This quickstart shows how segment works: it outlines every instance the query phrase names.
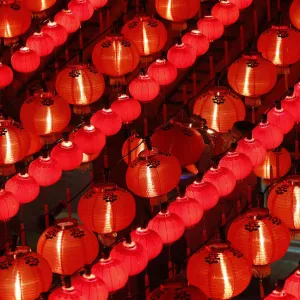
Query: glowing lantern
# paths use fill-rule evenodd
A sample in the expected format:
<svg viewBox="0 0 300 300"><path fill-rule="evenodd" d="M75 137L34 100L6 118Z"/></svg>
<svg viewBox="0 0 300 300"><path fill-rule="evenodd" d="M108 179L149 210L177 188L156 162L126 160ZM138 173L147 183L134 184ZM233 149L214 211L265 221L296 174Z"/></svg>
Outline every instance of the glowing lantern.
<svg viewBox="0 0 300 300"><path fill-rule="evenodd" d="M209 15L204 17L198 21L197 26L198 30L204 35L208 38L209 42L212 42L219 38L223 35L224 31L224 26L222 22L217 18L213 16Z"/></svg>
<svg viewBox="0 0 300 300"><path fill-rule="evenodd" d="M82 293L71 284L70 280L69 279L66 285L66 283L61 287L56 288L49 296L49 300L66 300L64 299L73 300L78 300L82 299Z"/></svg>
<svg viewBox="0 0 300 300"><path fill-rule="evenodd" d="M51 266L54 273L65 275L70 275L86 264L91 264L97 256L99 249L99 245L96 236L91 232L87 230L81 225L79 225L77 219L67 218L65 219L58 219L55 225L46 229L39 239L37 246L37 252L47 259Z"/></svg>
<svg viewBox="0 0 300 300"><path fill-rule="evenodd" d="M129 162L129 164L133 161L138 158L138 154L144 150L147 149L146 144L143 140L143 139L138 136L139 135L134 134L125 141L122 147L122 157L124 157L123 161L128 164ZM129 153L131 153L125 157L124 156Z"/></svg>
<svg viewBox="0 0 300 300"><path fill-rule="evenodd" d="M98 153L102 150L105 145L106 141L106 138L104 134L98 129L95 126L91 125L86 125L82 127L75 133L74 140L75 144L80 148L83 153L90 155Z"/></svg>
<svg viewBox="0 0 300 300"><path fill-rule="evenodd" d="M55 159L49 157L49 156L45 155L45 157L40 156L36 159L30 163L28 171L30 176L32 176L40 186L46 187L54 184L60 179L62 174L62 170L58 163L57 163Z"/></svg>
<svg viewBox="0 0 300 300"><path fill-rule="evenodd" d="M90 2L93 6L95 10L105 6L107 4L108 0L89 0Z"/></svg>
<svg viewBox="0 0 300 300"><path fill-rule="evenodd" d="M109 136L114 135L119 132L122 126L122 121L120 116L114 111L110 108L108 109L102 108L104 109L99 110L94 114L90 120L91 124L93 125L101 131L105 136Z"/></svg>
<svg viewBox="0 0 300 300"><path fill-rule="evenodd" d="M289 12L289 16L290 20L296 29L297 28L299 31L300 27L300 16L299 18L300 10L300 4L298 0L294 0L291 4Z"/></svg>
<svg viewBox="0 0 300 300"><path fill-rule="evenodd" d="M204 54L208 51L210 45L209 42L208 38L198 30L191 30L191 31L185 34L182 38L182 42L185 44L189 44L196 53L197 56L200 56Z"/></svg>
<svg viewBox="0 0 300 300"><path fill-rule="evenodd" d="M30 26L31 22L31 14L26 5L25 6L22 2L15 0L2 1L0 3L0 38L12 38L20 35L27 31Z"/></svg>
<svg viewBox="0 0 300 300"><path fill-rule="evenodd" d="M158 233L162 240L163 244L167 244L168 245L173 243L179 239L183 234L185 230L185 225L181 218L177 215L167 210L163 209L152 219L150 221L148 225L148 227Z"/></svg>
<svg viewBox="0 0 300 300"><path fill-rule="evenodd" d="M239 10L242 10L248 7L252 4L253 0L231 0L230 2L234 4Z"/></svg>
<svg viewBox="0 0 300 300"><path fill-rule="evenodd" d="M194 104L193 113L200 116L206 120L208 127L220 132L226 132L231 129L235 122L244 120L246 112L245 110L245 106L241 99L238 97L227 88L225 87L216 86L207 92L203 94L196 99Z"/></svg>
<svg viewBox="0 0 300 300"><path fill-rule="evenodd" d="M0 62L0 90L11 84L11 83L13 79L13 73L11 69L11 68L6 65L5 65Z"/></svg>
<svg viewBox="0 0 300 300"><path fill-rule="evenodd" d="M153 78L146 74L145 75L143 69L140 74L134 79L130 82L129 87L129 91L133 98L134 98L142 102L148 102L153 100L158 96L160 89L159 83Z"/></svg>
<svg viewBox="0 0 300 300"><path fill-rule="evenodd" d="M281 101L281 105L284 110L285 111L292 115L295 122L300 122L300 97L299 97L294 94L290 94L292 95L288 95L282 100Z"/></svg>
<svg viewBox="0 0 300 300"><path fill-rule="evenodd" d="M300 95L300 82L299 82L295 84L294 87L294 92L295 96L299 97Z"/></svg>
<svg viewBox="0 0 300 300"><path fill-rule="evenodd" d="M212 9L212 15L223 23L224 26L229 26L233 24L237 21L238 21L240 13L239 14L239 9L231 2L227 0L221 0L221 1L215 4Z"/></svg>
<svg viewBox="0 0 300 300"><path fill-rule="evenodd" d="M71 116L71 111L69 105L61 97L57 96L50 92L40 92L29 98L23 103L20 113L20 117L26 129L32 132L37 133L40 135L49 135L49 134L62 131L68 124L70 120Z"/></svg>
<svg viewBox="0 0 300 300"><path fill-rule="evenodd" d="M139 153L138 158L133 161L129 166L126 173L126 183L128 188L135 194L141 197L149 198L159 196L166 194L176 187L180 179L181 173L181 168L179 162L175 157L168 154L162 153L156 148L151 149L153 150L145 150Z"/></svg>
<svg viewBox="0 0 300 300"><path fill-rule="evenodd" d="M270 294L265 298L263 299L268 300L297 300L298 298L286 292L283 288L284 287L278 287L274 290L273 290L271 294Z"/></svg>
<svg viewBox="0 0 300 300"><path fill-rule="evenodd" d="M41 32L35 32L27 39L26 44L26 46L31 49L35 51L41 57L49 55L53 50L54 48L54 44L53 40L48 34Z"/></svg>
<svg viewBox="0 0 300 300"><path fill-rule="evenodd" d="M11 63L14 70L21 73L29 73L34 71L37 70L40 64L40 58L38 54L34 51L30 49L27 47L22 47L14 53L11 58Z"/></svg>
<svg viewBox="0 0 300 300"><path fill-rule="evenodd" d="M153 146L158 148L160 151L169 153L177 158L182 166L187 166L192 164L199 160L204 150L204 143L203 139L201 135L196 129L187 127L183 124L176 122L170 122L164 125L158 130L153 134L152 139Z"/></svg>
<svg viewBox="0 0 300 300"><path fill-rule="evenodd" d="M150 260L158 256L162 250L163 245L162 240L158 233L152 230L147 227L138 227L137 229L131 232L131 237L133 241L138 243L142 245L145 250L147 254L148 260Z"/></svg>
<svg viewBox="0 0 300 300"><path fill-rule="evenodd" d="M117 100L112 103L111 107L113 111L114 111L120 116L123 123L128 124L132 122L138 118L140 116L141 112L141 106L139 102L136 99L132 98L125 93L124 94L120 94L117 98Z"/></svg>
<svg viewBox="0 0 300 300"><path fill-rule="evenodd" d="M284 287L286 292L294 296L298 299L300 294L300 270L298 269L297 271L286 279Z"/></svg>
<svg viewBox="0 0 300 300"><path fill-rule="evenodd" d="M19 173L8 180L5 185L5 190L11 192L21 204L26 203L28 203L36 199L39 194L40 190L40 188L36 180L31 176L27 173L26 172L22 173Z"/></svg>
<svg viewBox="0 0 300 300"><path fill-rule="evenodd" d="M42 27L41 31L47 34L53 39L54 45L56 47L60 46L66 42L68 35L68 34L65 28L61 25L55 22L49 22L44 26Z"/></svg>
<svg viewBox="0 0 300 300"><path fill-rule="evenodd" d="M104 234L117 232L124 229L131 224L135 216L136 208L135 201L132 195L125 190L120 188L112 184L94 187L94 189L87 192L81 198L78 205L78 215L83 224L90 230Z"/></svg>
<svg viewBox="0 0 300 300"><path fill-rule="evenodd" d="M80 25L80 21L77 16L74 15L71 10L62 10L55 15L54 20L56 23L62 25L66 30L68 34L76 32L79 29Z"/></svg>
<svg viewBox="0 0 300 300"><path fill-rule="evenodd" d="M0 189L0 221L5 221L5 222L11 218L16 215L19 209L19 202L15 196L9 191L5 191L7 190Z"/></svg>
<svg viewBox="0 0 300 300"><path fill-rule="evenodd" d="M28 9L33 12L37 13L45 10L48 9L53 6L56 2L56 0L43 0L35 1L27 0L23 0Z"/></svg>
<svg viewBox="0 0 300 300"><path fill-rule="evenodd" d="M1 266L0 271L0 277L1 285L0 287L1 299L6 300L18 299L19 300L29 300L38 298L42 292L46 292L50 288L52 281L52 272L49 263L40 255L31 251L30 247L24 246L18 246L14 252L9 252L0 263Z"/></svg>
<svg viewBox="0 0 300 300"><path fill-rule="evenodd" d="M112 77L119 77L123 76L128 73L133 71L139 63L140 59L137 47L132 43L126 39L124 37L122 34L112 34L107 36L96 45L93 50L92 57L93 63L100 72Z"/></svg>
<svg viewBox="0 0 300 300"><path fill-rule="evenodd" d="M147 56L158 52L165 46L167 39L167 32L165 27L162 22L152 17L143 14L136 16L131 20L124 25L122 32L125 38L131 41L136 45L141 56Z"/></svg>
<svg viewBox="0 0 300 300"><path fill-rule="evenodd" d="M68 5L69 10L71 10L74 15L82 22L87 20L91 18L92 17L94 12L94 8L92 4L91 4L89 0L71 0Z"/></svg>
<svg viewBox="0 0 300 300"><path fill-rule="evenodd" d="M100 99L103 94L105 87L105 83L102 74L98 72L95 68L89 65L83 64L75 64L73 65L67 65L58 75L56 81L56 90L59 95L66 100L69 104L78 105L88 105Z"/></svg>
<svg viewBox="0 0 300 300"><path fill-rule="evenodd" d="M167 53L167 57L168 59L176 68L181 69L187 68L191 66L195 63L196 59L196 52L192 47L191 45L184 43L181 41L177 43L170 48Z"/></svg>
<svg viewBox="0 0 300 300"><path fill-rule="evenodd" d="M92 271L97 277L98 278L102 279L108 288L109 293L110 292L114 292L124 287L125 286L128 279L128 274L119 260L112 259L111 257L106 257L108 258L101 258L100 261L93 266Z"/></svg>
<svg viewBox="0 0 300 300"><path fill-rule="evenodd" d="M211 242L190 258L187 269L187 277L190 284L199 287L209 298L218 299L229 299L238 295L246 289L250 282L252 276L251 267L249 263L241 252L231 247L230 243L226 242Z"/></svg>
<svg viewBox="0 0 300 300"><path fill-rule="evenodd" d="M156 61L150 64L150 65L147 71L147 74L154 79L162 86L167 85L171 83L176 79L177 75L177 70L175 66L171 63L165 59L156 59Z"/></svg>

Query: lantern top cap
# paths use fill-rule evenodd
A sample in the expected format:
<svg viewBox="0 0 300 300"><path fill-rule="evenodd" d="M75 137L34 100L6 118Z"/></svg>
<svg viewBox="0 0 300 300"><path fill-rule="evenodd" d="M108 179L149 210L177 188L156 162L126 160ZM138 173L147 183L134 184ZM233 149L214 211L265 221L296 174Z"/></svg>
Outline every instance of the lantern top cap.
<svg viewBox="0 0 300 300"><path fill-rule="evenodd" d="M197 36L202 35L201 31L197 29L194 29L189 32L188 33L188 34L197 35Z"/></svg>
<svg viewBox="0 0 300 300"><path fill-rule="evenodd" d="M27 47L22 47L18 50L22 53L27 53L31 51L34 51L29 48Z"/></svg>
<svg viewBox="0 0 300 300"><path fill-rule="evenodd" d="M213 88L209 90L209 93L213 95L223 96L229 93L230 92L229 88L222 86L217 86L213 87Z"/></svg>
<svg viewBox="0 0 300 300"><path fill-rule="evenodd" d="M135 15L135 19L138 19L140 21L148 21L151 17L145 13L139 13Z"/></svg>
<svg viewBox="0 0 300 300"><path fill-rule="evenodd" d="M117 189L117 185L113 183L109 183L105 184L102 184L94 186L94 191L99 193L99 192L101 193L102 191L102 193L110 191L115 191Z"/></svg>
<svg viewBox="0 0 300 300"><path fill-rule="evenodd" d="M280 30L286 30L290 28L286 25L273 25L272 24L271 29Z"/></svg>
<svg viewBox="0 0 300 300"><path fill-rule="evenodd" d="M261 58L262 56L261 52L256 51L252 50L253 51L248 51L243 53L242 56L245 59L251 59L253 60Z"/></svg>
<svg viewBox="0 0 300 300"><path fill-rule="evenodd" d="M212 252L223 252L229 250L231 247L231 243L229 241L223 242L220 240L215 240L217 241L213 241L207 244L205 248L209 251Z"/></svg>
<svg viewBox="0 0 300 300"><path fill-rule="evenodd" d="M66 14L72 14L72 11L69 9L63 9L60 11Z"/></svg>
<svg viewBox="0 0 300 300"><path fill-rule="evenodd" d="M203 19L208 20L216 19L214 16L210 15L205 15L203 18Z"/></svg>
<svg viewBox="0 0 300 300"><path fill-rule="evenodd" d="M109 34L105 37L107 40L114 41L123 41L124 39L124 35L120 33L112 33L110 34Z"/></svg>
<svg viewBox="0 0 300 300"><path fill-rule="evenodd" d="M149 231L149 229L146 225L146 228L144 228L140 227L136 228L136 232L139 234L147 234Z"/></svg>
<svg viewBox="0 0 300 300"><path fill-rule="evenodd" d="M68 229L78 226L78 220L74 218L60 218L62 219L57 219L55 223L56 227L60 228L62 230Z"/></svg>
<svg viewBox="0 0 300 300"><path fill-rule="evenodd" d="M94 125L90 124L86 125L84 125L84 128L83 126L84 131L89 132L94 132L96 129Z"/></svg>
<svg viewBox="0 0 300 300"><path fill-rule="evenodd" d="M143 160L147 160L152 158L157 155L159 155L159 151L158 148L152 148L152 150L148 150L146 149L140 152L138 156L139 158L139 159Z"/></svg>
<svg viewBox="0 0 300 300"><path fill-rule="evenodd" d="M16 259L19 257L29 253L32 252L31 248L28 246L17 246L15 250L16 251L9 251L7 252L7 256L11 258Z"/></svg>
<svg viewBox="0 0 300 300"><path fill-rule="evenodd" d="M43 32L37 32L37 31L33 33L33 36L36 37L41 37L45 35Z"/></svg>
<svg viewBox="0 0 300 300"><path fill-rule="evenodd" d="M55 22L56 21L51 22L53 21L49 21L46 25L48 27L52 28L57 26L60 25Z"/></svg>
<svg viewBox="0 0 300 300"><path fill-rule="evenodd" d="M270 215L269 212L270 211L266 208L252 208L247 213L246 211L245 216L254 220L260 220L266 218Z"/></svg>
<svg viewBox="0 0 300 300"><path fill-rule="evenodd" d="M220 3L223 5L228 5L232 6L233 3L229 2L231 1L225 0L220 0ZM234 4L234 6L235 6L235 5Z"/></svg>
<svg viewBox="0 0 300 300"><path fill-rule="evenodd" d="M155 60L155 64L163 65L167 63L168 61L164 58L159 58Z"/></svg>

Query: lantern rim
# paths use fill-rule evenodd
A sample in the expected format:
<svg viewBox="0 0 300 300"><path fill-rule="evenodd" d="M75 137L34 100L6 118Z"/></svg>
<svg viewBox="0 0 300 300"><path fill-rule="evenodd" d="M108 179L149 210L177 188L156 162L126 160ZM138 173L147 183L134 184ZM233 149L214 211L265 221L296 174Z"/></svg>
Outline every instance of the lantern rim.
<svg viewBox="0 0 300 300"><path fill-rule="evenodd" d="M230 89L224 86L216 86L212 88L209 91L210 94L215 95L217 94L218 96L221 95L225 95L229 93L230 91Z"/></svg>
<svg viewBox="0 0 300 300"><path fill-rule="evenodd" d="M78 220L74 218L60 218L55 221L55 226L61 230L69 229L78 226Z"/></svg>
<svg viewBox="0 0 300 300"><path fill-rule="evenodd" d="M94 186L94 191L97 192L101 192L99 193L103 192L114 191L118 188L116 184L112 183L109 183L105 184L101 184Z"/></svg>
<svg viewBox="0 0 300 300"><path fill-rule="evenodd" d="M221 253L226 251L230 249L231 247L231 242L228 241L224 242L220 240L214 240L216 241L209 242L205 247L208 251L213 252L217 252Z"/></svg>
<svg viewBox="0 0 300 300"><path fill-rule="evenodd" d="M139 227L137 228L136 229L136 233L140 235L142 235L146 234L150 231L148 227L145 228Z"/></svg>
<svg viewBox="0 0 300 300"><path fill-rule="evenodd" d="M28 246L17 246L15 250L16 251L8 251L6 255L7 256L10 258L17 259L18 257L22 257L25 254L31 253L32 251L30 247Z"/></svg>
<svg viewBox="0 0 300 300"><path fill-rule="evenodd" d="M92 132L96 131L95 126L91 124L87 125L86 125L83 127L84 131L88 132Z"/></svg>
<svg viewBox="0 0 300 300"><path fill-rule="evenodd" d="M124 35L120 33L111 33L109 34L104 38L110 41L121 41L125 39Z"/></svg>
<svg viewBox="0 0 300 300"><path fill-rule="evenodd" d="M152 17L151 17L145 13L140 13L136 14L134 18L140 20L138 21L143 21L147 20L151 18L152 20Z"/></svg>
<svg viewBox="0 0 300 300"><path fill-rule="evenodd" d="M262 58L262 56L261 52L257 51L247 51L243 53L242 56L243 58L248 59L255 59Z"/></svg>
<svg viewBox="0 0 300 300"><path fill-rule="evenodd" d="M246 211L245 216L248 218L255 220L261 220L266 218L270 215L269 210L268 208L251 208L247 213Z"/></svg>
<svg viewBox="0 0 300 300"><path fill-rule="evenodd" d="M156 156L157 155L159 155L159 149L154 147L150 150L146 149L142 151L138 154L138 158L141 160L148 160Z"/></svg>
<svg viewBox="0 0 300 300"><path fill-rule="evenodd" d="M60 24L58 24L54 21L49 21L46 25L47 27L52 28L56 27Z"/></svg>
<svg viewBox="0 0 300 300"><path fill-rule="evenodd" d="M163 65L167 63L168 61L164 58L157 58L155 61L155 63L159 65Z"/></svg>

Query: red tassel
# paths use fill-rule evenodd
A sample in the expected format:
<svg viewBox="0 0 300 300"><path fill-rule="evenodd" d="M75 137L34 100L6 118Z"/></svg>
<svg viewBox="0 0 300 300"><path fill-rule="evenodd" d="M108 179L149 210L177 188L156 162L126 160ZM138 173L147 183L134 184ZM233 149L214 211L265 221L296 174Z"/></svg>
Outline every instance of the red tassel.
<svg viewBox="0 0 300 300"><path fill-rule="evenodd" d="M260 290L260 295L261 299L264 299L265 295L264 296L265 292L264 294L264 288L263 283L261 278L259 282Z"/></svg>

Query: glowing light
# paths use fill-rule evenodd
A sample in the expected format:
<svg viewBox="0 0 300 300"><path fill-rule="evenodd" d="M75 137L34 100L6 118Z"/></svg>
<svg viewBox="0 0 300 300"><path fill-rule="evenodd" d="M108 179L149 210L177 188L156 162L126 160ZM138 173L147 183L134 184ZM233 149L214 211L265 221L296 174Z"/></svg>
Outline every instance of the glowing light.
<svg viewBox="0 0 300 300"><path fill-rule="evenodd" d="M57 234L57 238L56 249L59 267L61 269L63 269L61 262L62 257L61 256L62 243L63 231L59 231Z"/></svg>
<svg viewBox="0 0 300 300"><path fill-rule="evenodd" d="M85 104L88 100L86 96L85 90L84 89L83 78L81 74L75 79L77 79L78 89L79 87L80 99L80 104Z"/></svg>
<svg viewBox="0 0 300 300"><path fill-rule="evenodd" d="M265 233L265 227L263 223L258 221L258 224L260 227L258 231L259 237L259 245L258 250L254 259L254 264L257 265L262 265L266 263L266 258L267 256L265 244L265 237L264 239Z"/></svg>
<svg viewBox="0 0 300 300"><path fill-rule="evenodd" d="M219 127L218 117L219 111L218 113L219 109L219 105L217 104L215 104L213 110L212 125L211 127L219 131L220 128Z"/></svg>
<svg viewBox="0 0 300 300"><path fill-rule="evenodd" d="M15 282L15 287L14 285L15 290L14 297L15 295L15 300L22 300L21 284L21 280L19 272L17 271Z"/></svg>
<svg viewBox="0 0 300 300"><path fill-rule="evenodd" d="M48 134L52 132L52 115L50 107L47 107L46 120L46 133Z"/></svg>
<svg viewBox="0 0 300 300"><path fill-rule="evenodd" d="M12 156L13 156L12 152L12 148L10 135L8 131L7 130L6 135L7 139L6 140L7 145L6 149L5 158L5 163L10 164L11 162Z"/></svg>
<svg viewBox="0 0 300 300"><path fill-rule="evenodd" d="M146 29L145 26L145 22L142 22L143 32L143 43L144 53L145 55L149 55L150 54L149 43L149 42Z"/></svg>
<svg viewBox="0 0 300 300"><path fill-rule="evenodd" d="M6 26L6 35L8 36L12 36L11 29L10 30L10 25L7 21Z"/></svg>
<svg viewBox="0 0 300 300"><path fill-rule="evenodd" d="M252 93L251 94L249 90L250 76L252 68L251 67L247 67L246 69L245 80L242 94L245 95L251 95Z"/></svg>
<svg viewBox="0 0 300 300"><path fill-rule="evenodd" d="M277 37L276 40L276 46L275 55L273 63L276 65L278 65L282 64L281 57L280 58L281 51L282 39L281 37Z"/></svg>
<svg viewBox="0 0 300 300"><path fill-rule="evenodd" d="M294 224L295 228L300 228L300 187L296 186L295 187L293 191L293 199L294 197L293 206L293 216Z"/></svg>
<svg viewBox="0 0 300 300"><path fill-rule="evenodd" d="M112 213L111 204L109 201L106 206L105 219L105 228L106 232L111 232L113 231L111 222L112 218Z"/></svg>
<svg viewBox="0 0 300 300"><path fill-rule="evenodd" d="M167 5L167 9L166 14L167 19L171 20L173 19L172 14L172 0L169 0Z"/></svg>
<svg viewBox="0 0 300 300"><path fill-rule="evenodd" d="M232 297L233 293L233 288L230 282L229 277L229 276L226 264L225 265L224 257L222 253L220 253L220 264L223 277L224 283L224 294L223 298L228 299Z"/></svg>

